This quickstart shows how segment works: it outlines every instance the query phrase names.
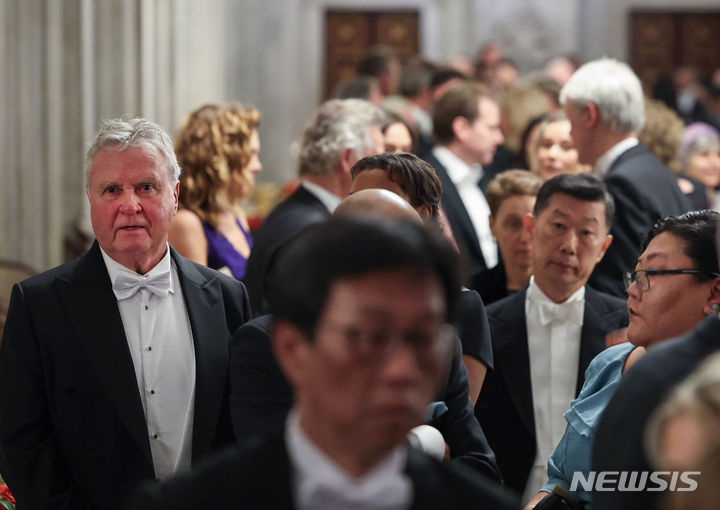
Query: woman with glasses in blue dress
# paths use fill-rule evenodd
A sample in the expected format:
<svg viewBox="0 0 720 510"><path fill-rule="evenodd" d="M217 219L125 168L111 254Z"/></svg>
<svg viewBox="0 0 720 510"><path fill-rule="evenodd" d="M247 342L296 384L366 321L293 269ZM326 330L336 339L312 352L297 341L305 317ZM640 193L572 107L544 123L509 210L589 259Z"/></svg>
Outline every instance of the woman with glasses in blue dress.
<svg viewBox="0 0 720 510"><path fill-rule="evenodd" d="M588 480L591 463L591 452L595 429L602 413L625 371L649 348L665 340L676 337L692 330L708 315L720 313L720 278L715 237L720 214L706 210L689 212L680 216L661 219L646 233L634 271L625 275L624 279L628 297L629 324L627 330L628 341L612 346L597 356L587 368L584 386L565 414L567 424L565 434L554 450L548 462L548 481L525 508L533 508L557 486L581 505L590 503L590 495L578 482L575 492L570 490L574 476L582 475L582 480Z"/></svg>

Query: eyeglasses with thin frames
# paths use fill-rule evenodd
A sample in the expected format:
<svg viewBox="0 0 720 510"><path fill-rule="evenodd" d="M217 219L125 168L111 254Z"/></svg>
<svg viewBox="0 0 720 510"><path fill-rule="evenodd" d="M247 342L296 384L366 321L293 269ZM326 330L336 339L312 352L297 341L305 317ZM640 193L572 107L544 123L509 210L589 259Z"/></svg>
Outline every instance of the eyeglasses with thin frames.
<svg viewBox="0 0 720 510"><path fill-rule="evenodd" d="M456 330L452 325L444 324L431 331L394 331L387 329L375 329L330 322L327 322L321 326L340 334L344 339L348 355L353 359L365 364L380 365L388 361L401 345L408 345L412 350L419 365L424 366L444 366L449 360L452 354L453 342L456 335Z"/></svg>
<svg viewBox="0 0 720 510"><path fill-rule="evenodd" d="M634 281L637 285L637 287L640 292L646 292L650 287L650 276L661 275L688 274L700 274L715 277L720 276L720 273L694 269L669 269L665 270L653 269L649 269L645 270L639 270L631 272L627 272L623 274L623 280L626 292Z"/></svg>

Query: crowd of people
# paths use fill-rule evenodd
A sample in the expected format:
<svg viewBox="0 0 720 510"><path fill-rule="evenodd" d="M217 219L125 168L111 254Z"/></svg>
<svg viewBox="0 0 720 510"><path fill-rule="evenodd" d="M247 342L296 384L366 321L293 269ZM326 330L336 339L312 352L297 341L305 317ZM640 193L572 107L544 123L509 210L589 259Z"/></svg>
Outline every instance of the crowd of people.
<svg viewBox="0 0 720 510"><path fill-rule="evenodd" d="M86 156L86 188L95 241L84 256L14 285L0 348L0 471L21 509L100 510L186 508L410 509L449 508L537 509L588 508L599 509L714 508L720 439L720 298L719 235L720 138L717 118L684 72L675 74L676 95L650 99L630 66L608 57L583 64L572 58L554 58L543 71L523 76L495 45L487 45L474 65L461 59L444 68L418 59L402 64L387 48L374 49L358 67L358 75L317 108L298 137L298 186L252 233L244 207L260 170L259 110L239 103L205 105L190 113L174 138L147 118L105 120Z"/></svg>

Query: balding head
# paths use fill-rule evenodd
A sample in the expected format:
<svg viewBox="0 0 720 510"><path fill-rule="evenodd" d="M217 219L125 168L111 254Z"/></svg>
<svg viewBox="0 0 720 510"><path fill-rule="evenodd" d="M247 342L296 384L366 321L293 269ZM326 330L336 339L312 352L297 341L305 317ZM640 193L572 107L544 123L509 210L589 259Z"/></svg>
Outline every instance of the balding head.
<svg viewBox="0 0 720 510"><path fill-rule="evenodd" d="M383 189L364 189L356 192L345 198L335 210L334 215L371 216L385 218L404 219L420 222L423 222L420 216L408 202L398 195L390 191Z"/></svg>

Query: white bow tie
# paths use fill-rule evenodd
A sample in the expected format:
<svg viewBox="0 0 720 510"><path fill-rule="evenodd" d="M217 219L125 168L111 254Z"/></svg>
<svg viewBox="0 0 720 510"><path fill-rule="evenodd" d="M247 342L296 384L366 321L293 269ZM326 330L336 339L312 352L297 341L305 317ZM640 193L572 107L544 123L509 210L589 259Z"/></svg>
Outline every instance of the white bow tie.
<svg viewBox="0 0 720 510"><path fill-rule="evenodd" d="M140 289L145 288L154 294L160 297L164 297L169 294L171 285L170 274L170 270L148 277L133 273L122 271L117 274L113 284L113 290L118 300L123 300L131 297Z"/></svg>
<svg viewBox="0 0 720 510"><path fill-rule="evenodd" d="M570 322L582 326L583 320L584 304L584 300L572 300L574 301L559 304L546 302L535 302L534 305L538 311L538 316L541 324L546 325L552 322Z"/></svg>

